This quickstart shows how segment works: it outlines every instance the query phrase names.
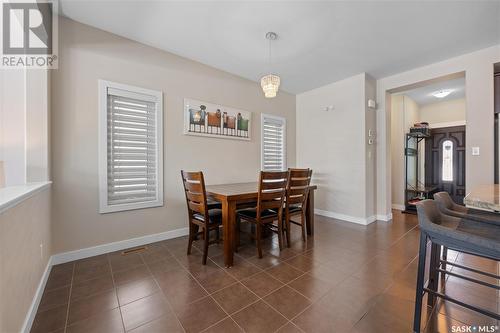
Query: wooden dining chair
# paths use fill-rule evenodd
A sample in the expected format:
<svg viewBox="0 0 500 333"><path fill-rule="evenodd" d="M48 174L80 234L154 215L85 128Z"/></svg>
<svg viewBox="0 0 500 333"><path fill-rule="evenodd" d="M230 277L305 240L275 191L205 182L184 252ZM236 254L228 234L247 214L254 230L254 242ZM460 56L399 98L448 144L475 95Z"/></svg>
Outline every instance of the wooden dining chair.
<svg viewBox="0 0 500 333"><path fill-rule="evenodd" d="M258 191L257 206L253 208L242 209L237 212L237 219L247 221L256 225L256 234L255 236L259 259L262 258L262 234L263 228L267 228L277 233L279 241L279 247L281 251L283 247L283 207L288 179L288 171L278 172L271 172L261 171ZM276 226L274 223L276 220Z"/></svg>
<svg viewBox="0 0 500 333"><path fill-rule="evenodd" d="M219 227L222 225L222 211L218 208L210 208L207 202L205 187L204 177L202 172L187 172L182 170L181 174L183 182L188 211L189 227L189 237L187 255L191 254L192 243L198 235L202 235L204 241L203 252L203 265L206 265L209 245L215 243L219 243L220 239ZM210 242L210 233L213 229L216 233L216 239Z"/></svg>
<svg viewBox="0 0 500 333"><path fill-rule="evenodd" d="M284 225L285 225L287 242L289 248L291 245L290 238L291 228L291 224L293 224L301 226L302 232L302 240L306 242L306 210L310 183L312 174L312 170L308 169L297 169L289 168L289 179L287 187L285 202ZM300 222L294 221L291 218L295 216L300 216Z"/></svg>

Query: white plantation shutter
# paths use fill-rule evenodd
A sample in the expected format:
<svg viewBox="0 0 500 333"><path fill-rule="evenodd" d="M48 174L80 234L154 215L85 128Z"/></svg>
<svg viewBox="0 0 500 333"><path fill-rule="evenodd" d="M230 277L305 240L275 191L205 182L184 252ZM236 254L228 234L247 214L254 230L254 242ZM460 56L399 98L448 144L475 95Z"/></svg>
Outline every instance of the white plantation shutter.
<svg viewBox="0 0 500 333"><path fill-rule="evenodd" d="M286 122L284 118L263 114L261 124L262 130L262 170L266 171L281 170L286 170L286 146Z"/></svg>
<svg viewBox="0 0 500 333"><path fill-rule="evenodd" d="M100 161L100 200L102 213L159 206L163 205L162 162L162 98L161 92L149 91L144 89L102 81L102 107L105 102L105 110L101 110Z"/></svg>

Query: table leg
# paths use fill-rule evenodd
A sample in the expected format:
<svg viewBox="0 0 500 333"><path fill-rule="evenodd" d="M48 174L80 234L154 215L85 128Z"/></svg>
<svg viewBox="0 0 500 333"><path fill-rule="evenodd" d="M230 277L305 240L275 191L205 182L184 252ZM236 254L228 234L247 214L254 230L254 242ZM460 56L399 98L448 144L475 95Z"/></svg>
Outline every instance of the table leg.
<svg viewBox="0 0 500 333"><path fill-rule="evenodd" d="M235 222L236 205L234 201L228 201L226 200L222 202L222 217L223 227L224 249L224 263L227 268L233 265L233 245L232 245L234 234L234 230L233 230Z"/></svg>
<svg viewBox="0 0 500 333"><path fill-rule="evenodd" d="M308 196L307 204L306 209L306 222L307 234L312 236L313 234L314 236L314 190L310 190Z"/></svg>

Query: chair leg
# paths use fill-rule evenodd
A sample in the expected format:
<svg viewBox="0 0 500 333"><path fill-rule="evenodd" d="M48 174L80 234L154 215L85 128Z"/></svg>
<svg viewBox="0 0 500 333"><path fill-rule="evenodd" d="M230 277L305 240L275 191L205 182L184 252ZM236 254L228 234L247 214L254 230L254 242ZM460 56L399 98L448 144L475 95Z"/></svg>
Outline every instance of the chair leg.
<svg viewBox="0 0 500 333"><path fill-rule="evenodd" d="M216 230L216 239L218 245L220 242L220 227L218 227L214 230Z"/></svg>
<svg viewBox="0 0 500 333"><path fill-rule="evenodd" d="M305 243L306 241L306 221L305 214L302 214L301 217L301 221L302 235L302 239Z"/></svg>
<svg viewBox="0 0 500 333"><path fill-rule="evenodd" d="M421 319L423 294L424 282L425 266L427 247L427 237L424 233L420 233L420 240L419 255L418 266L417 281L415 302L415 306L413 328L413 333L420 333Z"/></svg>
<svg viewBox="0 0 500 333"><path fill-rule="evenodd" d="M192 223L190 221L189 226L189 238L188 242L187 255L190 255L191 253L192 245L194 238L196 234L195 229Z"/></svg>
<svg viewBox="0 0 500 333"><path fill-rule="evenodd" d="M278 219L278 236L279 248L281 252L283 249L283 221L282 219Z"/></svg>
<svg viewBox="0 0 500 333"><path fill-rule="evenodd" d="M291 246L291 226L289 214L285 214L285 224L286 230L285 229L286 234L287 246L289 249Z"/></svg>
<svg viewBox="0 0 500 333"><path fill-rule="evenodd" d="M429 279L428 288L436 292L438 288L438 273L437 269L439 264L440 255L440 250L441 246L437 244L432 244L431 247L430 269L429 272ZM428 297L428 306L433 307L436 300L436 296L429 294Z"/></svg>
<svg viewBox="0 0 500 333"><path fill-rule="evenodd" d="M258 257L261 258L263 257L262 254L261 240L262 236L262 226L260 222L259 221L256 225L256 242L258 253Z"/></svg>
<svg viewBox="0 0 500 333"><path fill-rule="evenodd" d="M208 253L209 239L209 230L207 226L205 229L204 227L204 234L203 232L204 238L204 244L203 261L203 265L206 265Z"/></svg>
<svg viewBox="0 0 500 333"><path fill-rule="evenodd" d="M233 248L234 252L238 252L238 248L240 244L240 228L241 220L238 216L236 219L236 221L235 230Z"/></svg>

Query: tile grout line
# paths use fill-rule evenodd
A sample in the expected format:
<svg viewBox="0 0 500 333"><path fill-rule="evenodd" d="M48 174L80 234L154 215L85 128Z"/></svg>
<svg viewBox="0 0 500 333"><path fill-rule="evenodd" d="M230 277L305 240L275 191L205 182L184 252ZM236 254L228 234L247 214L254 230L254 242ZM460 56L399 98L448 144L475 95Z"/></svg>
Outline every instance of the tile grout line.
<svg viewBox="0 0 500 333"><path fill-rule="evenodd" d="M106 258L109 266L111 277L113 285L113 290L114 290L120 315L121 320L123 329L123 332L126 332L121 306L118 297L117 286L115 280L113 272L113 268L111 264L111 259L108 252L108 254L106 254Z"/></svg>
<svg viewBox="0 0 500 333"><path fill-rule="evenodd" d="M169 306L169 307L177 321L180 326L184 332L186 332L175 311L172 304L170 302L166 296L163 290L159 284L156 277L151 270L148 264L144 262L144 260L141 255L141 258L145 264L146 267L150 273L155 283L159 289L159 290ZM171 257L175 260L177 259L175 257L166 246L163 247L168 251L168 252ZM159 319L157 318L142 324L137 327L139 327L143 326L153 321ZM161 261L165 258L162 259L158 261Z"/></svg>
<svg viewBox="0 0 500 333"><path fill-rule="evenodd" d="M66 318L64 328L64 333L66 333L69 319L69 314L70 306L71 296L73 285L74 276L76 267L75 262L73 262L71 281L70 285L70 289L68 298L68 302L66 314Z"/></svg>
<svg viewBox="0 0 500 333"><path fill-rule="evenodd" d="M221 320L221 321L229 317L230 318L234 321L237 326L244 332L246 331L227 313L227 312L211 295L201 284L194 276L194 275L183 266L175 256L174 257L174 258L179 264L195 281L207 294L209 296L205 296L197 300L190 303L188 304L192 304L206 297L210 297L222 310L227 316L222 319ZM212 259L208 258L206 259L209 260L215 264L218 268L218 266ZM221 290L225 288L221 288L220 290Z"/></svg>

